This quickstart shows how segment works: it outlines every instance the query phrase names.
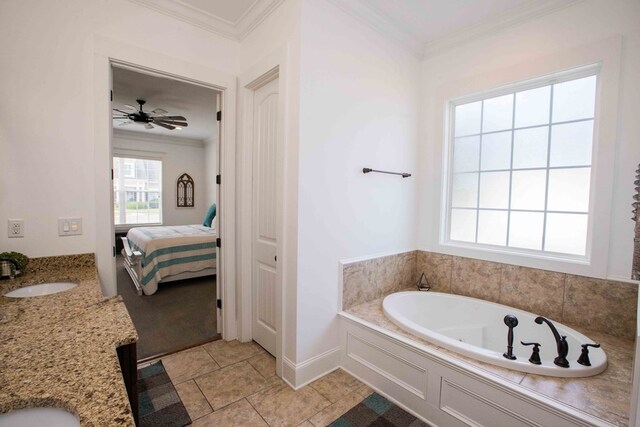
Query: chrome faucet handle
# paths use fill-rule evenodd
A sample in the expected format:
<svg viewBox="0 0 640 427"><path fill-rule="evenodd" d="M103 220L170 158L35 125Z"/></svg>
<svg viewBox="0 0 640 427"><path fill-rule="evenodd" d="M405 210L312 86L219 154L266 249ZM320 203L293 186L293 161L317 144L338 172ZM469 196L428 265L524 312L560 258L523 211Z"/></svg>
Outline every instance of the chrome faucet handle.
<svg viewBox="0 0 640 427"><path fill-rule="evenodd" d="M541 361L539 353L540 351L539 347L542 345L539 343L532 342L528 343L521 341L521 344L525 346L533 346L532 354L530 358L529 357L529 362L536 365L541 365Z"/></svg>
<svg viewBox="0 0 640 427"><path fill-rule="evenodd" d="M581 354L577 361L580 364L584 366L591 366L588 347L599 348L600 348L600 344L583 344L581 345L582 349Z"/></svg>

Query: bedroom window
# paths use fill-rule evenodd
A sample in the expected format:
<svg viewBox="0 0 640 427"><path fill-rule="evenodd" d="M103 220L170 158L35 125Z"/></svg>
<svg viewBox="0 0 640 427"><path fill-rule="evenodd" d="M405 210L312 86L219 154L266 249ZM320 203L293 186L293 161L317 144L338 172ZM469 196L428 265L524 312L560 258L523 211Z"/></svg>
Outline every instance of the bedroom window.
<svg viewBox="0 0 640 427"><path fill-rule="evenodd" d="M114 191L114 215L115 225L162 224L162 161L136 158L113 157L113 164L114 177L113 181Z"/></svg>
<svg viewBox="0 0 640 427"><path fill-rule="evenodd" d="M590 208L592 156L597 78L598 69L592 68L575 73L527 82L479 96L459 100L451 103L450 117L449 164L446 239L466 246L507 248L513 252L528 252L549 253L571 258L587 257Z"/></svg>

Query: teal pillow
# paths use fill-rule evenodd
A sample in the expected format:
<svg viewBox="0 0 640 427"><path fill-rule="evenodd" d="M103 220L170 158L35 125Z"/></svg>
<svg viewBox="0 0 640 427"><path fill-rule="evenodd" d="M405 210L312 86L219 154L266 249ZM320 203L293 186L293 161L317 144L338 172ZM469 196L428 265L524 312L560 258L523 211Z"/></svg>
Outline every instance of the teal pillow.
<svg viewBox="0 0 640 427"><path fill-rule="evenodd" d="M214 202L208 209L205 216L203 223L203 225L207 227L211 227L214 217L215 219L216 213L216 205Z"/></svg>

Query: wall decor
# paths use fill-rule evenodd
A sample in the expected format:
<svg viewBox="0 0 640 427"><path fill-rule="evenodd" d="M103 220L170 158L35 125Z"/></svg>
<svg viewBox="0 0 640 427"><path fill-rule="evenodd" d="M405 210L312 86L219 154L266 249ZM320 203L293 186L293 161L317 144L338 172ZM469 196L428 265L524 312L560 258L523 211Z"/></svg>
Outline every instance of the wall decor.
<svg viewBox="0 0 640 427"><path fill-rule="evenodd" d="M195 201L194 182L190 175L186 173L180 175L177 181L177 190L176 194L177 198L177 207L194 207Z"/></svg>

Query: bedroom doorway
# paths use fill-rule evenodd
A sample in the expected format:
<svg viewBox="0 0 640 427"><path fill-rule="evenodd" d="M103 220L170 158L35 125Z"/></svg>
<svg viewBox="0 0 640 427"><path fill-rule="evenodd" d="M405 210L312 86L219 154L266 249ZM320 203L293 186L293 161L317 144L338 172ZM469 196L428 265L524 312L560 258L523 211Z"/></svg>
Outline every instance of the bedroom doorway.
<svg viewBox="0 0 640 427"><path fill-rule="evenodd" d="M128 66L111 64L112 86L112 222L115 232L117 293L122 296L138 333L138 359L143 360L182 350L220 338L221 316L216 303L221 293L218 283L219 251L216 244L219 228L220 196L216 178L220 170L220 131L221 91L202 85Z"/></svg>

